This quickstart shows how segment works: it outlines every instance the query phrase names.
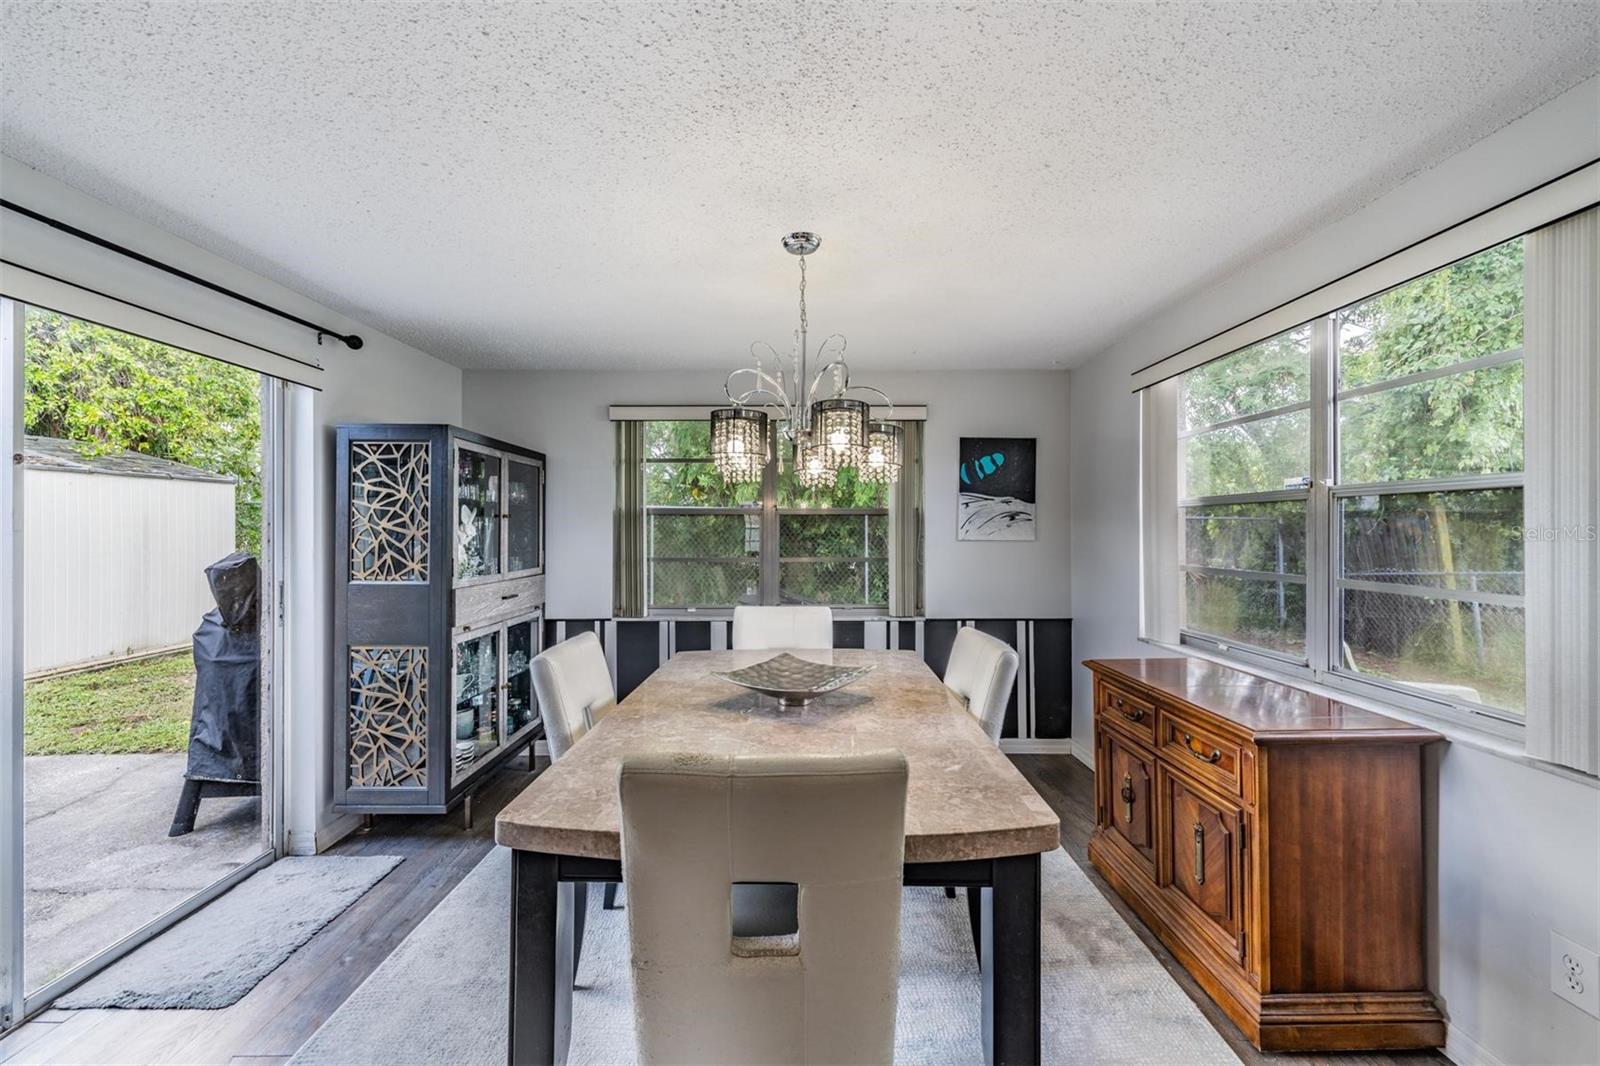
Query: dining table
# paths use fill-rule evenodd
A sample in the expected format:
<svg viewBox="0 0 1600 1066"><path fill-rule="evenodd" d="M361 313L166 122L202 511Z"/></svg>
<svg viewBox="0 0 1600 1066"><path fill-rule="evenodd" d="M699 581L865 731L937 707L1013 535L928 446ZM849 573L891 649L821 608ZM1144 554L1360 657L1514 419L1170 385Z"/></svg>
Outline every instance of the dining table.
<svg viewBox="0 0 1600 1066"><path fill-rule="evenodd" d="M579 884L626 881L621 862L618 768L629 756L661 752L769 755L832 755L892 749L902 752L908 763L904 855L904 885L966 888L981 974L973 1009L980 1011L984 1060L990 1064L1037 1063L1041 1060L1041 855L1060 846L1059 818L979 726L965 704L913 651L788 649L790 655L816 662L873 668L851 684L794 708L714 676L772 659L774 651L698 651L677 653L602 716L572 748L535 778L496 818L495 840L513 850L508 1061L513 1064L564 1064L571 1037L575 920Z"/></svg>

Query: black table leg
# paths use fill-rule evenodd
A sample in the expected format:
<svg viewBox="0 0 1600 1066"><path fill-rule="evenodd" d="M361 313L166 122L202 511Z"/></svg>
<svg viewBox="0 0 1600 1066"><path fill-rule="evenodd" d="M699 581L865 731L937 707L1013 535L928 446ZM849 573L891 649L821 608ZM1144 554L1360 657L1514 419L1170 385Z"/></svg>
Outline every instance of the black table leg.
<svg viewBox="0 0 1600 1066"><path fill-rule="evenodd" d="M558 856L517 850L513 854L508 1054L509 1066L562 1066L565 1062L570 1038L574 951L575 885L558 880Z"/></svg>
<svg viewBox="0 0 1600 1066"><path fill-rule="evenodd" d="M992 887L981 888L982 1033L986 1063L994 1066L1040 1063L1042 1056L1041 1027L1041 915L1040 858L1039 854L993 859Z"/></svg>

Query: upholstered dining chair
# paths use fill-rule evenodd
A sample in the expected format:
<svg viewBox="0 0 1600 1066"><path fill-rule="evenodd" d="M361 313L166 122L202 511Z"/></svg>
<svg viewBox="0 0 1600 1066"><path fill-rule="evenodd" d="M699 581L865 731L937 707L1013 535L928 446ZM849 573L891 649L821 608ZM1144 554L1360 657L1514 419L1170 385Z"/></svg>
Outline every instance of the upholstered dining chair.
<svg viewBox="0 0 1600 1066"><path fill-rule="evenodd" d="M533 683L551 762L558 761L616 701L607 661L600 641L593 632L585 632L552 647L537 656L531 664ZM580 954L587 906L587 885L581 882L576 885L574 971ZM602 904L607 910L616 906L617 883L606 883Z"/></svg>
<svg viewBox="0 0 1600 1066"><path fill-rule="evenodd" d="M1005 715L1018 670L1019 658L1017 652L1004 642L969 626L960 629L952 647L944 678L946 686L962 697L993 743L999 744Z"/></svg>
<svg viewBox="0 0 1600 1066"><path fill-rule="evenodd" d="M833 645L832 610L825 606L737 606L733 614L732 649L737 650L795 649L831 649Z"/></svg>
<svg viewBox="0 0 1600 1066"><path fill-rule="evenodd" d="M963 627L959 631L952 647L944 678L946 686L963 698L991 741L998 745L1019 665L1018 653L1002 641L971 627ZM980 927L980 897L976 889L968 887L968 907L975 948L981 958ZM946 886L946 897L955 898L956 888Z"/></svg>
<svg viewBox="0 0 1600 1066"><path fill-rule="evenodd" d="M834 756L641 755L624 759L619 775L623 871L629 899L628 913L638 1054L642 1063L889 1063L893 1052L898 977L907 763L899 751ZM798 931L785 937L739 937L730 914L734 883L790 883L798 886Z"/></svg>

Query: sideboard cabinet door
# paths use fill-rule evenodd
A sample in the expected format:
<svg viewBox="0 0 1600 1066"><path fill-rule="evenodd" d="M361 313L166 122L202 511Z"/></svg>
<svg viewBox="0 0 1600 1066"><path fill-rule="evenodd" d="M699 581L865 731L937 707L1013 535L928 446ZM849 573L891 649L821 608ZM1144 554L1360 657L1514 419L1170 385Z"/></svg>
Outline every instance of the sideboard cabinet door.
<svg viewBox="0 0 1600 1066"><path fill-rule="evenodd" d="M1177 904L1196 910L1207 920L1201 926L1228 953L1242 962L1240 935L1242 928L1239 851L1241 814L1237 806L1216 800L1166 769L1161 770L1163 802L1162 824L1165 828L1169 886Z"/></svg>
<svg viewBox="0 0 1600 1066"><path fill-rule="evenodd" d="M1154 757L1148 752L1130 743L1111 730L1101 729L1100 740L1103 748L1102 764L1110 769L1104 780L1105 794L1102 801L1106 824L1112 834L1110 839L1123 846L1129 855L1139 861L1150 875L1155 876L1155 836L1153 790L1155 771Z"/></svg>

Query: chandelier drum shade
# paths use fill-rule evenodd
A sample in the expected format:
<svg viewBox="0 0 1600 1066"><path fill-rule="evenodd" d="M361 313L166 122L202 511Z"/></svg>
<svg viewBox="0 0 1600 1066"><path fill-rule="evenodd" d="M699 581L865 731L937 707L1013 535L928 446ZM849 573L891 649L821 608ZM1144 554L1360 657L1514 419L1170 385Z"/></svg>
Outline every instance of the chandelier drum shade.
<svg viewBox="0 0 1600 1066"><path fill-rule="evenodd" d="M835 472L845 468L859 468L865 460L870 406L865 401L840 397L818 401L813 405L812 438L815 446L821 448L824 462Z"/></svg>
<svg viewBox="0 0 1600 1066"><path fill-rule="evenodd" d="M803 436L796 442L795 463L796 479L802 487L811 489L832 487L836 482L837 468L830 467L825 459L825 447L813 444L808 436Z"/></svg>
<svg viewBox="0 0 1600 1066"><path fill-rule="evenodd" d="M760 481L767 459L766 437L768 417L765 411L751 408L728 408L714 410L711 414L711 458L719 474L726 482L739 483Z"/></svg>
<svg viewBox="0 0 1600 1066"><path fill-rule="evenodd" d="M877 484L893 483L899 479L903 463L904 428L900 425L884 421L870 421L868 425L866 450L863 462L858 469L858 476L864 481Z"/></svg>
<svg viewBox="0 0 1600 1066"><path fill-rule="evenodd" d="M895 430L881 434L878 464L870 469L870 402L847 394L860 391L879 397L893 411L892 403L881 389L851 384L849 367L843 355L847 343L841 334L829 335L814 354L821 367L811 375L806 302L806 257L818 250L822 241L816 234L802 231L783 237L783 248L799 258L799 323L791 354L785 357L762 341L750 346L754 364L729 373L724 390L732 406L713 410L710 421L712 458L725 482L760 482L767 455L767 427L775 419L792 447L797 476L804 487L831 487L841 470L853 468L862 479L883 484L899 479L902 431L886 423L873 423Z"/></svg>

